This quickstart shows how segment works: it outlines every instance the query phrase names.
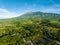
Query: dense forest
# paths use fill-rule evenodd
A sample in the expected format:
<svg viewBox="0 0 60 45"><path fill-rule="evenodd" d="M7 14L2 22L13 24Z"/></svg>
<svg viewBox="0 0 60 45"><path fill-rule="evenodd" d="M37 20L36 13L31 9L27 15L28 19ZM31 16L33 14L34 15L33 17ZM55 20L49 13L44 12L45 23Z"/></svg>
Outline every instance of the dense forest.
<svg viewBox="0 0 60 45"><path fill-rule="evenodd" d="M19 17L14 18L10 19L1 19L0 22L0 45L60 45L60 14L47 13L39 12L31 12L27 13Z"/></svg>

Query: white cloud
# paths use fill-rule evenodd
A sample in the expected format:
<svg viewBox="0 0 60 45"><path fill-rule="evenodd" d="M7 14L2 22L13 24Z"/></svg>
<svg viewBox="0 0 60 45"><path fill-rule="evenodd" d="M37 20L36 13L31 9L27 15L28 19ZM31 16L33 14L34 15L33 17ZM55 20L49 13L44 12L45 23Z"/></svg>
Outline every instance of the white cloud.
<svg viewBox="0 0 60 45"><path fill-rule="evenodd" d="M60 4L55 4L56 9L57 8L60 8Z"/></svg>
<svg viewBox="0 0 60 45"><path fill-rule="evenodd" d="M60 15L60 9L52 8L49 8L41 10L42 12L53 13L59 13Z"/></svg>
<svg viewBox="0 0 60 45"><path fill-rule="evenodd" d="M12 12L11 12L6 9L0 8L0 19L11 18L19 16L20 15Z"/></svg>
<svg viewBox="0 0 60 45"><path fill-rule="evenodd" d="M50 13L56 13L60 14L60 4L54 4L54 5L46 7L41 7L43 8L39 11Z"/></svg>

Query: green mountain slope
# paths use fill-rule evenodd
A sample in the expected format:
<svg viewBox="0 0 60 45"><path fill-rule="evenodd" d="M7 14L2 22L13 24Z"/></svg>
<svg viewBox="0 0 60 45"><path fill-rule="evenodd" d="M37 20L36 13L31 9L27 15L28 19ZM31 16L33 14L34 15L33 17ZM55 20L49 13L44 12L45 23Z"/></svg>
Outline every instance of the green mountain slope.
<svg viewBox="0 0 60 45"><path fill-rule="evenodd" d="M35 18L51 18L49 19L54 18L60 18L60 14L50 13L37 12L30 12L26 13L18 17L7 19L0 19L0 21L17 21L20 20L18 21L22 20Z"/></svg>
<svg viewBox="0 0 60 45"><path fill-rule="evenodd" d="M27 18L31 18L29 19L34 18L50 18L48 17L53 18L59 18L60 16L60 14L51 13L47 13L39 12L28 12L28 13L21 15L23 16L16 17L16 19L19 19L24 18L22 19Z"/></svg>
<svg viewBox="0 0 60 45"><path fill-rule="evenodd" d="M60 45L60 34L59 36L60 32L60 21L59 17L60 19L60 14L47 13L39 12L31 12L27 13L18 17L9 19L4 19L2 20L1 18L0 22L1 20L0 25L0 45L31 45L29 44L34 45Z"/></svg>

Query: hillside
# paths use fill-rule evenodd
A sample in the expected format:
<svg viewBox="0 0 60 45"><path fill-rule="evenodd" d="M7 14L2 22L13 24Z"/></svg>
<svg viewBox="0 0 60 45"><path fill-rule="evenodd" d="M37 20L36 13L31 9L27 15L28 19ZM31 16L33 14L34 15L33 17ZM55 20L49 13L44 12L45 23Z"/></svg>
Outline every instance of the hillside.
<svg viewBox="0 0 60 45"><path fill-rule="evenodd" d="M49 19L54 18L60 18L60 14L50 13L37 12L28 12L18 17L7 19L0 19L0 21L11 21L15 20L15 21L28 19L37 18L51 18Z"/></svg>
<svg viewBox="0 0 60 45"><path fill-rule="evenodd" d="M26 18L24 19L28 18L26 19L38 18L60 18L60 14L51 13L47 13L39 12L28 12L18 17L14 18L15 19L20 19L18 20L22 19Z"/></svg>
<svg viewBox="0 0 60 45"><path fill-rule="evenodd" d="M31 13L27 13L21 16L15 18L7 19L1 19L0 22L0 45L60 45L60 34L59 36L60 32L60 14L47 13L39 12L29 12Z"/></svg>

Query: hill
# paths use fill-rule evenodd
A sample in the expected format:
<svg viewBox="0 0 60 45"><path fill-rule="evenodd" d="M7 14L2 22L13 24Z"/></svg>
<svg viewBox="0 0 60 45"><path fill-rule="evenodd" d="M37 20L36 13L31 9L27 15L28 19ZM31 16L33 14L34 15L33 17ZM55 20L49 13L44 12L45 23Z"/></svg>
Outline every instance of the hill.
<svg viewBox="0 0 60 45"><path fill-rule="evenodd" d="M27 19L38 18L60 18L60 14L51 13L47 13L39 12L29 12L27 13L15 18L13 19L25 19L23 18Z"/></svg>
<svg viewBox="0 0 60 45"><path fill-rule="evenodd" d="M15 21L13 20L17 21L20 20L18 21L22 20L35 18L51 18L49 19L54 18L60 18L60 14L50 13L37 12L28 12L18 17L7 19L0 19L0 21Z"/></svg>
<svg viewBox="0 0 60 45"><path fill-rule="evenodd" d="M22 15L18 17L9 19L1 19L0 22L0 45L60 45L60 34L59 36L60 32L60 14L49 13L37 12L29 12L27 13Z"/></svg>

